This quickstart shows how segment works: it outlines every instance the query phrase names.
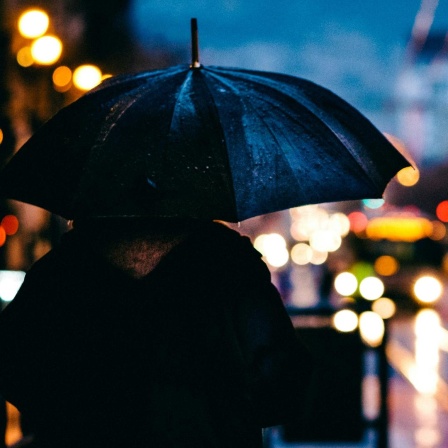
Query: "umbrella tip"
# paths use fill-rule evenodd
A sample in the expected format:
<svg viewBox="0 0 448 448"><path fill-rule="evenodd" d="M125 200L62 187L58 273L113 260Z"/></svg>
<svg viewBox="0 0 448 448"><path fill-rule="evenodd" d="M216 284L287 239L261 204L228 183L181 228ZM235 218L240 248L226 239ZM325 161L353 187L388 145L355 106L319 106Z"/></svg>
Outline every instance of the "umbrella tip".
<svg viewBox="0 0 448 448"><path fill-rule="evenodd" d="M192 56L192 63L189 68L200 68L201 66L200 62L199 61L199 53L198 34L198 30L197 19L192 17L191 22L191 34Z"/></svg>

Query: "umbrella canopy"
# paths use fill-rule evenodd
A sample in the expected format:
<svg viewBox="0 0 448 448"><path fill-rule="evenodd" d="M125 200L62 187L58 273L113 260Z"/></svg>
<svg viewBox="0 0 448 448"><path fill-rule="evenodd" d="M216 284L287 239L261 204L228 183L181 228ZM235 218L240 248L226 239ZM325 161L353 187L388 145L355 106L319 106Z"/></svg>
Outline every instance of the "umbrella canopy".
<svg viewBox="0 0 448 448"><path fill-rule="evenodd" d="M0 175L0 195L36 205L69 219L96 217L139 216L217 219L236 222L258 215L306 204L381 197L387 184L400 168L411 165L362 114L330 91L307 80L281 74L219 67L204 67L195 64L111 78L59 112L38 130L13 158Z"/></svg>

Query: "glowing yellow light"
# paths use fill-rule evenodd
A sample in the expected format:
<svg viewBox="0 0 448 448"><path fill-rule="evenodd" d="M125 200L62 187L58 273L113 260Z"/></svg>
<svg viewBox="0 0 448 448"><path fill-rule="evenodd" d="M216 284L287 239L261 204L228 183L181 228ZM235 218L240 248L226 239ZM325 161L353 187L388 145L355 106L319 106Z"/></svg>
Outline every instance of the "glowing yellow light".
<svg viewBox="0 0 448 448"><path fill-rule="evenodd" d="M368 300L375 300L379 298L383 295L384 291L384 284L379 278L375 277L366 277L360 282L359 289L360 293L362 297Z"/></svg>
<svg viewBox="0 0 448 448"><path fill-rule="evenodd" d="M418 338L422 338L429 341L436 342L438 337L439 331L441 324L441 319L439 315L435 310L429 309L422 309L417 313L415 317L414 328L414 333Z"/></svg>
<svg viewBox="0 0 448 448"><path fill-rule="evenodd" d="M415 338L415 367L413 371L413 383L419 392L432 395L437 391L437 386L439 379L438 371L440 359L439 350L439 343L441 323L440 317L436 311L429 309L425 309L418 312L415 318L414 328Z"/></svg>
<svg viewBox="0 0 448 448"><path fill-rule="evenodd" d="M66 91L70 88L72 77L72 72L69 67L65 66L58 66L54 71L52 77L53 82L56 89L60 91Z"/></svg>
<svg viewBox="0 0 448 448"><path fill-rule="evenodd" d="M360 333L363 340L366 344L372 347L376 347L381 345L384 336L385 328L384 322L382 318L376 313L371 311L367 311L362 313L359 317L359 323Z"/></svg>
<svg viewBox="0 0 448 448"><path fill-rule="evenodd" d="M442 294L443 290L442 283L438 279L434 277L429 275L425 275L417 279L413 286L413 290L416 297L420 302L429 304L437 302L440 298Z"/></svg>
<svg viewBox="0 0 448 448"><path fill-rule="evenodd" d="M415 429L415 441L417 446L426 447L435 447L439 446L442 439L441 431L436 427L423 427Z"/></svg>
<svg viewBox="0 0 448 448"><path fill-rule="evenodd" d="M100 83L102 79L102 75L101 71L98 67L94 65L86 64L78 67L74 70L73 77L73 82L76 87L81 90L87 91L95 87Z"/></svg>
<svg viewBox="0 0 448 448"><path fill-rule="evenodd" d="M275 233L265 234L260 235L255 239L254 243L254 247L262 254L269 265L275 268L283 267L289 260L289 255L288 251L286 247L286 242L284 238L279 234Z"/></svg>
<svg viewBox="0 0 448 448"><path fill-rule="evenodd" d="M2 144L4 137L3 131L0 127L0 144Z"/></svg>
<svg viewBox="0 0 448 448"><path fill-rule="evenodd" d="M34 64L34 60L31 51L31 47L27 46L25 46L20 49L17 53L16 58L18 64L23 67L29 67Z"/></svg>
<svg viewBox="0 0 448 448"><path fill-rule="evenodd" d="M391 256L385 255L377 258L374 264L374 268L376 272L380 275L385 276L389 276L393 275L397 272L399 268L399 264L397 260Z"/></svg>
<svg viewBox="0 0 448 448"><path fill-rule="evenodd" d="M338 234L343 237L347 235L349 233L350 229L350 221L346 214L340 213L336 213L331 215L330 214L329 223L329 227Z"/></svg>
<svg viewBox="0 0 448 448"><path fill-rule="evenodd" d="M394 241L398 241L413 242L419 239L427 237L432 234L432 222L425 218L417 217L403 217L397 216L395 217L380 217L372 219L368 224L366 229L366 233L369 238L376 239L388 239Z"/></svg>
<svg viewBox="0 0 448 448"><path fill-rule="evenodd" d="M110 74L103 74L101 78L102 81L112 77L114 75Z"/></svg>
<svg viewBox="0 0 448 448"><path fill-rule="evenodd" d="M336 329L341 332L352 332L357 328L358 324L358 318L357 314L353 311L346 309L336 312L333 316L333 324Z"/></svg>
<svg viewBox="0 0 448 448"><path fill-rule="evenodd" d="M379 315L384 319L388 319L392 317L396 312L396 307L395 303L391 299L384 297L383 297L374 301L372 305L372 311L376 312Z"/></svg>
<svg viewBox="0 0 448 448"><path fill-rule="evenodd" d="M312 259L311 257L310 263L314 265L319 265L324 264L328 257L328 252L322 252L315 250L313 250L312 255Z"/></svg>
<svg viewBox="0 0 448 448"><path fill-rule="evenodd" d="M60 57L62 53L62 43L60 39L55 36L47 35L37 39L32 43L31 48L31 53L34 60L38 63L42 65L51 65L55 63Z"/></svg>
<svg viewBox="0 0 448 448"><path fill-rule="evenodd" d="M402 169L397 173L397 179L400 184L404 186L409 187L414 186L419 181L420 175L419 170L415 169L414 168L409 166Z"/></svg>
<svg viewBox="0 0 448 448"><path fill-rule="evenodd" d="M313 255L313 251L311 247L307 244L303 243L299 243L292 247L291 254L291 258L293 262L299 265L305 265L310 263Z"/></svg>
<svg viewBox="0 0 448 448"><path fill-rule="evenodd" d="M355 293L358 286L358 282L354 274L347 272L342 272L335 277L334 284L335 289L341 296L349 296Z"/></svg>
<svg viewBox="0 0 448 448"><path fill-rule="evenodd" d="M340 235L333 231L329 229L315 230L310 236L309 243L312 248L320 252L333 252L337 250L341 246L342 240Z"/></svg>
<svg viewBox="0 0 448 448"><path fill-rule="evenodd" d="M19 17L18 24L18 28L19 32L23 37L30 38L36 38L42 36L47 31L49 24L49 16L45 11L36 9L32 9L27 11L26 11Z"/></svg>

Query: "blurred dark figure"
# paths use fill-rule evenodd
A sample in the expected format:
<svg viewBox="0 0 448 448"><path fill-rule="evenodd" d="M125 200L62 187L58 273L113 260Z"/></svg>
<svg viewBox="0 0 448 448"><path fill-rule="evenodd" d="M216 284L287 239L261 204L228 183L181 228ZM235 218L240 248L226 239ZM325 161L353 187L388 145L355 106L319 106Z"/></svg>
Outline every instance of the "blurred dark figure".
<svg viewBox="0 0 448 448"><path fill-rule="evenodd" d="M298 340L278 293L270 281L269 271L247 238L221 224L172 220L123 219L77 222L75 228L63 236L61 244L33 266L15 299L0 316L0 391L18 408L34 430L35 446L41 448L125 448L184 448L249 448L262 446L261 428L284 423L305 413L311 362L308 352Z"/></svg>

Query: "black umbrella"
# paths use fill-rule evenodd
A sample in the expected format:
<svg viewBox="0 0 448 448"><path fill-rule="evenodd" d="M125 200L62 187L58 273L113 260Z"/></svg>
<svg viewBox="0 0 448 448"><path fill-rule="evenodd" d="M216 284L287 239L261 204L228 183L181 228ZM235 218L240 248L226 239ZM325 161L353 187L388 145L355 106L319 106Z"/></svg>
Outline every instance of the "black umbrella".
<svg viewBox="0 0 448 448"><path fill-rule="evenodd" d="M217 67L202 67L197 60L195 49L192 66L175 66L171 68L111 78L59 112L34 134L5 168L0 178L0 193L7 197L38 205L66 218L129 216L188 217L239 221L253 216L306 204L380 197L391 178L409 163L363 115L333 93L307 80L281 74Z"/></svg>

